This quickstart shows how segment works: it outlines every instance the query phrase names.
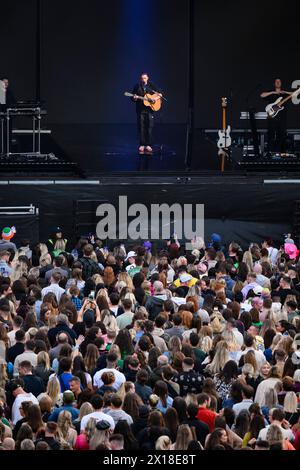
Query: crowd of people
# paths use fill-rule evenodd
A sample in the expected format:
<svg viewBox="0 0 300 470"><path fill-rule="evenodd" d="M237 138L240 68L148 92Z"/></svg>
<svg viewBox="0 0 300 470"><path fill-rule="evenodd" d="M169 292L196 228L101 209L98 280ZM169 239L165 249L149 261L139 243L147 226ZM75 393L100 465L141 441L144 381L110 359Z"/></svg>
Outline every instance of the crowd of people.
<svg viewBox="0 0 300 470"><path fill-rule="evenodd" d="M32 246L29 240L23 240L18 248L12 241L15 231L5 227L0 242L0 450L167 450L193 451L200 450L300 450L300 311L300 272L299 253L292 239L287 237L278 250L270 238L244 249L235 241L223 246L220 235L214 233L206 247L202 239L193 240L193 249L188 251L175 239L166 241L162 249L156 251L150 240L126 247L120 243L108 249L97 237L81 238L71 248L58 227L47 242Z"/></svg>

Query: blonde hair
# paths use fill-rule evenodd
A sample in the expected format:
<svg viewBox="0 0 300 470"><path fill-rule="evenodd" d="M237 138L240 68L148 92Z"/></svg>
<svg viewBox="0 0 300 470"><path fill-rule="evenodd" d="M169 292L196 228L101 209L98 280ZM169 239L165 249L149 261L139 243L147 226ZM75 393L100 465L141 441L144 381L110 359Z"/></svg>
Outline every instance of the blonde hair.
<svg viewBox="0 0 300 470"><path fill-rule="evenodd" d="M13 270L10 276L11 281L13 282L17 280L18 280L24 276L27 276L28 272L28 266L26 262L17 258L12 261L12 268Z"/></svg>
<svg viewBox="0 0 300 470"><path fill-rule="evenodd" d="M49 254L49 251L46 243L39 243L39 247L41 255L39 256L41 257L46 255Z"/></svg>
<svg viewBox="0 0 300 470"><path fill-rule="evenodd" d="M254 372L254 368L252 364L250 363L245 363L242 368L242 374L246 376L246 377L253 378L255 374Z"/></svg>
<svg viewBox="0 0 300 470"><path fill-rule="evenodd" d="M278 343L277 344L274 350L275 351L279 349L283 350L286 354L287 355L288 355L292 352L294 340L289 336L282 336Z"/></svg>
<svg viewBox="0 0 300 470"><path fill-rule="evenodd" d="M91 403L87 402L84 402L81 406L79 412L78 420L81 421L83 417L93 412L94 411L92 406Z"/></svg>
<svg viewBox="0 0 300 470"><path fill-rule="evenodd" d="M213 343L212 338L208 336L204 336L201 340L200 338L200 344L201 350L208 354L208 353L212 348Z"/></svg>
<svg viewBox="0 0 300 470"><path fill-rule="evenodd" d="M97 287L98 284L103 284L103 279L101 275L99 274L94 274L92 277L92 279Z"/></svg>
<svg viewBox="0 0 300 470"><path fill-rule="evenodd" d="M282 442L283 440L283 435L282 431L279 426L278 426L275 424L271 424L267 430L266 439L269 443L270 445L278 442Z"/></svg>
<svg viewBox="0 0 300 470"><path fill-rule="evenodd" d="M91 450L95 450L98 445L103 444L109 447L109 438L112 433L112 429L111 428L104 430L98 430L95 426L94 432L89 442L89 449Z"/></svg>
<svg viewBox="0 0 300 470"><path fill-rule="evenodd" d="M5 389L5 385L8 380L7 369L7 364L5 363L0 364L0 387L4 389Z"/></svg>
<svg viewBox="0 0 300 470"><path fill-rule="evenodd" d="M134 312L134 307L136 304L136 299L133 293L131 292L127 292L124 297L124 299L128 299L131 300L132 304L132 309Z"/></svg>
<svg viewBox="0 0 300 470"><path fill-rule="evenodd" d="M273 352L275 350L277 345L281 339L282 337L282 335L280 334L276 334L273 338L272 343L270 347L270 348Z"/></svg>
<svg viewBox="0 0 300 470"><path fill-rule="evenodd" d="M285 396L284 401L283 408L284 406L284 411L288 413L297 413L298 409L298 402L296 393L292 391L288 391Z"/></svg>
<svg viewBox="0 0 300 470"><path fill-rule="evenodd" d="M198 404L197 397L198 396L193 393L188 393L185 398L185 403L186 401L187 406L191 404L199 405Z"/></svg>
<svg viewBox="0 0 300 470"><path fill-rule="evenodd" d="M67 441L68 434L70 429L74 429L72 422L72 416L70 412L66 410L60 412L58 418L57 422L58 426L58 431L60 438L61 438Z"/></svg>
<svg viewBox="0 0 300 470"><path fill-rule="evenodd" d="M84 432L86 436L88 443L91 440L95 432L96 426L96 419L91 417L87 422L85 427Z"/></svg>
<svg viewBox="0 0 300 470"><path fill-rule="evenodd" d="M181 424L178 428L176 441L175 443L174 450L187 450L189 444L193 439L193 437L192 432L188 424Z"/></svg>
<svg viewBox="0 0 300 470"><path fill-rule="evenodd" d="M227 340L230 351L236 351L240 350L240 347L235 336L231 330L225 329L222 335L226 342Z"/></svg>
<svg viewBox="0 0 300 470"><path fill-rule="evenodd" d="M44 365L46 371L50 369L50 359L48 353L44 351L40 351L37 356L37 365Z"/></svg>
<svg viewBox="0 0 300 470"><path fill-rule="evenodd" d="M242 260L242 262L246 264L248 269L248 272L252 272L253 270L253 266L254 266L253 262L252 253L248 250L249 251L245 251Z"/></svg>
<svg viewBox="0 0 300 470"><path fill-rule="evenodd" d="M112 344L111 348L110 346L110 353L112 353L112 352L116 354L117 355L119 360L121 359L121 354L119 346L115 344Z"/></svg>
<svg viewBox="0 0 300 470"><path fill-rule="evenodd" d="M60 383L57 377L55 376L54 376L50 379L49 380L47 386L47 392L46 390L47 396L48 394L51 399L54 407L57 403L60 397Z"/></svg>
<svg viewBox="0 0 300 470"><path fill-rule="evenodd" d="M121 281L125 282L126 287L128 287L132 292L134 288L134 287L132 279L128 273L126 272L120 272L118 276L118 282L122 282Z"/></svg>
<svg viewBox="0 0 300 470"><path fill-rule="evenodd" d="M258 374L258 367L254 351L250 350L244 355L244 364L248 363L252 365L254 371L254 375L257 376Z"/></svg>
<svg viewBox="0 0 300 470"><path fill-rule="evenodd" d="M214 357L211 363L206 368L210 373L214 374L218 374L222 370L229 359L229 347L227 341L222 340L217 343Z"/></svg>
<svg viewBox="0 0 300 470"><path fill-rule="evenodd" d="M39 259L39 263L40 267L44 267L51 264L51 256L48 252L47 254L41 255Z"/></svg>
<svg viewBox="0 0 300 470"><path fill-rule="evenodd" d="M155 450L162 450L160 451L167 450L171 450L171 447L172 443L170 438L168 437L170 436L165 436L163 435L158 438L155 445Z"/></svg>

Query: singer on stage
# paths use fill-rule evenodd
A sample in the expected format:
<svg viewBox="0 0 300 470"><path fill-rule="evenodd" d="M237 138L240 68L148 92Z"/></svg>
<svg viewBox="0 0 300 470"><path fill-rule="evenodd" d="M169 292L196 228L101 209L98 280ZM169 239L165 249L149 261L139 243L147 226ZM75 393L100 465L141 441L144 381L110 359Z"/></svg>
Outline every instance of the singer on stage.
<svg viewBox="0 0 300 470"><path fill-rule="evenodd" d="M136 101L137 123L140 142L139 150L139 154L152 154L153 151L152 146L152 134L154 123L154 113L149 106L145 106L142 100L137 98L139 96L145 96L146 93L151 93L149 94L157 93L157 100L162 96L161 91L155 84L150 81L147 73L142 73L140 77L140 81L135 86L132 93L134 94L133 100Z"/></svg>

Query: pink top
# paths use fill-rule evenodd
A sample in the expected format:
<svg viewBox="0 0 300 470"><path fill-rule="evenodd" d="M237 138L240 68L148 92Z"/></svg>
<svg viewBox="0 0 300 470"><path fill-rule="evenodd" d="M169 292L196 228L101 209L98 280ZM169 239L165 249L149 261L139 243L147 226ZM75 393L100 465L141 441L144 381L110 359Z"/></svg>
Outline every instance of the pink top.
<svg viewBox="0 0 300 470"><path fill-rule="evenodd" d="M88 442L85 434L79 434L77 438L74 447L75 450L80 450L82 451L89 450L89 444Z"/></svg>

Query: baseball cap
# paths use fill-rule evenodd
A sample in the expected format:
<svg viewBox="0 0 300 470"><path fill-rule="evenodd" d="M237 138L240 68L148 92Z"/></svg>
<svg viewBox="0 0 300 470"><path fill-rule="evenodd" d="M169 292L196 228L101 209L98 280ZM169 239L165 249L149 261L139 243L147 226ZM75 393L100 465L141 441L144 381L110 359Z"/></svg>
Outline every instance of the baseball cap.
<svg viewBox="0 0 300 470"><path fill-rule="evenodd" d="M261 295L263 291L263 287L259 285L255 286L253 290L254 294L259 296L260 295Z"/></svg>
<svg viewBox="0 0 300 470"><path fill-rule="evenodd" d="M126 262L129 258L133 257L137 257L137 253L136 255L135 251L129 251L125 259Z"/></svg>
<svg viewBox="0 0 300 470"><path fill-rule="evenodd" d="M96 423L96 428L99 430L107 430L111 428L111 424L107 421L105 420L101 420Z"/></svg>
<svg viewBox="0 0 300 470"><path fill-rule="evenodd" d="M180 282L184 283L189 281L193 278L192 277L191 275L187 273L182 273L184 274L180 275Z"/></svg>
<svg viewBox="0 0 300 470"><path fill-rule="evenodd" d="M221 236L219 234L215 233L214 232L211 236L212 243L213 242L217 243L221 242Z"/></svg>

